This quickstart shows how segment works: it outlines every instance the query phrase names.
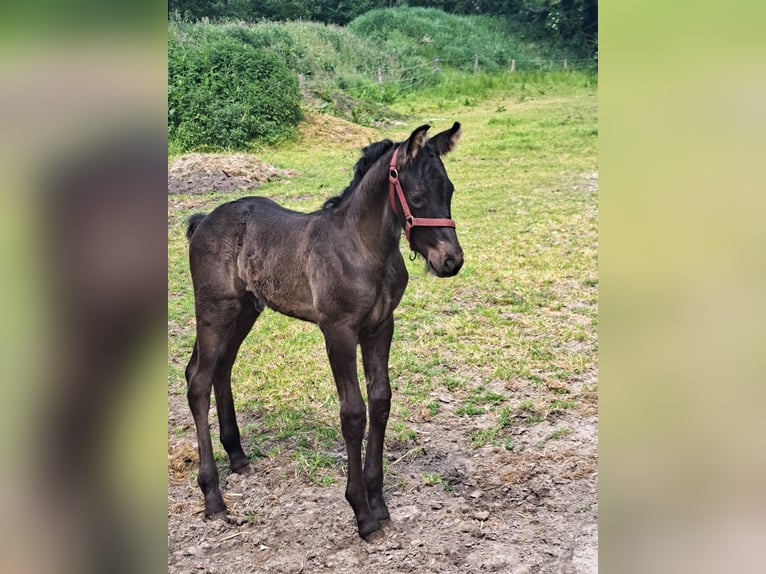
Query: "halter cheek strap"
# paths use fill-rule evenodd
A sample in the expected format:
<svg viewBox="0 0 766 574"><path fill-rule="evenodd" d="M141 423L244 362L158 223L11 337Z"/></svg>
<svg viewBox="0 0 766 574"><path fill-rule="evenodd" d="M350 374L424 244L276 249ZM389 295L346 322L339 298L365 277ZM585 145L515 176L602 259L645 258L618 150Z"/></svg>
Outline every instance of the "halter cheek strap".
<svg viewBox="0 0 766 574"><path fill-rule="evenodd" d="M392 210L395 214L397 213L396 202L397 195L405 220L405 225L404 229L407 240L410 241L410 232L413 227L421 226L430 227L450 227L455 228L456 224L453 219L439 218L419 218L412 215L401 185L398 172L396 165L398 153L398 148L396 148L391 159L389 174L389 198Z"/></svg>

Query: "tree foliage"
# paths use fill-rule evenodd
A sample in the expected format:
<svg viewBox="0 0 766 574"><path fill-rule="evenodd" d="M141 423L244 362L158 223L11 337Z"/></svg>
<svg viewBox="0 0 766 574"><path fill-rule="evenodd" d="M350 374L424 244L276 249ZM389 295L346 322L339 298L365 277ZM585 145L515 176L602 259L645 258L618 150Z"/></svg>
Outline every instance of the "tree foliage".
<svg viewBox="0 0 766 574"><path fill-rule="evenodd" d="M567 46L589 56L597 53L598 21L598 0L354 0L203 0L168 0L169 14L193 20L205 17L212 19L237 19L252 21L263 19L278 20L309 20L331 24L344 25L370 10L402 5L435 8L454 14L477 14L503 16L516 23L527 26L531 33Z"/></svg>

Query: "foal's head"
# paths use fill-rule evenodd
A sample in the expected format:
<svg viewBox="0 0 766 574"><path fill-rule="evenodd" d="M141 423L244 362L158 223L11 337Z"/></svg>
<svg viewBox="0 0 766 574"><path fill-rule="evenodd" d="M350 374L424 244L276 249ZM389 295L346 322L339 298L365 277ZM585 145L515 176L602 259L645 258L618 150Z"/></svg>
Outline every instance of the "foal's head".
<svg viewBox="0 0 766 574"><path fill-rule="evenodd" d="M458 240L454 226L438 225L432 226L435 222L418 225L417 219L451 219L451 201L454 189L440 158L455 148L461 134L460 124L456 122L450 129L440 133L429 139L425 136L429 126L425 125L414 130L409 139L398 146L396 167L403 192L412 215L415 219L415 224L409 231L410 247L426 259L429 270L440 277L456 276L463 263L463 252ZM395 202L397 215L404 226L405 217L398 197Z"/></svg>

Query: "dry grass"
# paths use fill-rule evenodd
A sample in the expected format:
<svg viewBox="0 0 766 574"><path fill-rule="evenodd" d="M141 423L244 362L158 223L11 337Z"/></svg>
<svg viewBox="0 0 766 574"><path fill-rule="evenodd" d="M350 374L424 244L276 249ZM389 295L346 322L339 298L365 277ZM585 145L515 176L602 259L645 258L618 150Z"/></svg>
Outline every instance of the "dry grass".
<svg viewBox="0 0 766 574"><path fill-rule="evenodd" d="M301 141L309 145L313 143L320 145L326 145L331 142L335 145L339 145L361 147L380 138L378 130L353 123L330 115L304 110L304 120L298 124L298 131Z"/></svg>
<svg viewBox="0 0 766 574"><path fill-rule="evenodd" d="M542 468L555 479L561 481L575 481L592 476L597 470L597 457L593 455L584 455L575 449L565 448L566 449L548 450L542 453L532 449L517 453L509 453L502 461L501 466L496 470L501 485L508 486L525 484Z"/></svg>
<svg viewBox="0 0 766 574"><path fill-rule="evenodd" d="M168 446L168 472L170 480L177 483L181 483L187 481L191 473L197 469L199 460L198 453L196 446L185 440L180 440L176 441L169 441Z"/></svg>

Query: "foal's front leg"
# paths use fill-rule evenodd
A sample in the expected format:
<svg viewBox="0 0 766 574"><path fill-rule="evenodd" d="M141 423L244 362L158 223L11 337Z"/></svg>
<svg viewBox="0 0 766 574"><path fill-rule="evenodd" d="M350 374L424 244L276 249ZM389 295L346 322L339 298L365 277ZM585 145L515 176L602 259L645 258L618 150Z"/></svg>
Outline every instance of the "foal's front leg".
<svg viewBox="0 0 766 574"><path fill-rule="evenodd" d="M346 446L348 461L347 486L345 495L354 512L360 536L364 538L381 528L379 522L373 515L367 500L361 460L361 446L366 424L366 413L365 404L362 398L356 371L356 357L357 335L353 330L340 328L333 325L323 327L327 351L340 401L340 415L342 432Z"/></svg>
<svg viewBox="0 0 766 574"><path fill-rule="evenodd" d="M363 474L367 492L368 502L374 517L380 521L389 519L389 513L382 494L383 476L382 462L385 432L390 411L391 393L388 369L389 356L394 327L392 317L375 332L361 339L361 347L368 394L370 426Z"/></svg>

